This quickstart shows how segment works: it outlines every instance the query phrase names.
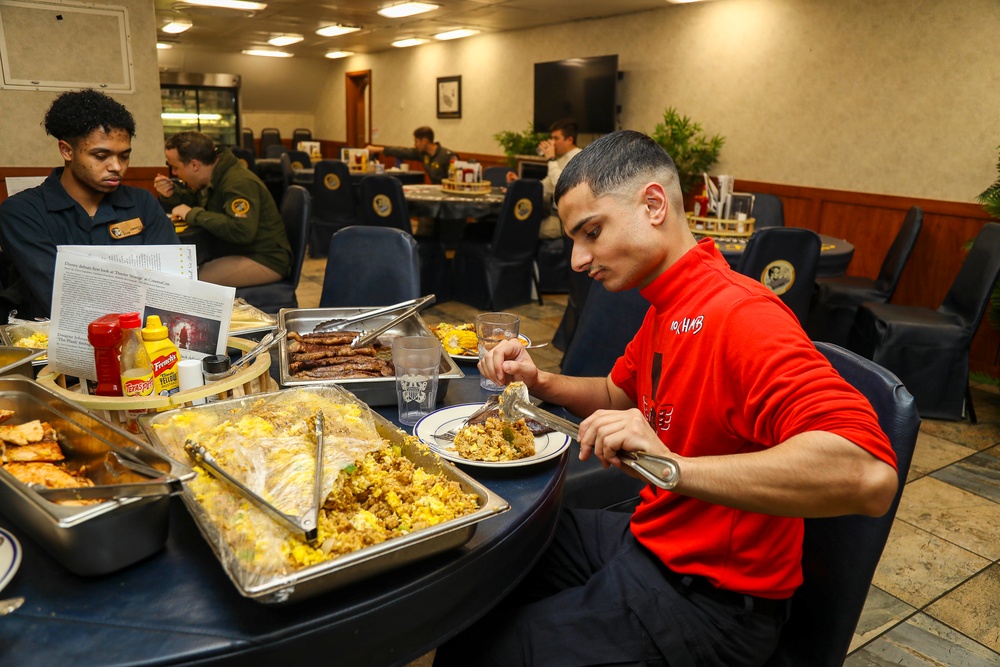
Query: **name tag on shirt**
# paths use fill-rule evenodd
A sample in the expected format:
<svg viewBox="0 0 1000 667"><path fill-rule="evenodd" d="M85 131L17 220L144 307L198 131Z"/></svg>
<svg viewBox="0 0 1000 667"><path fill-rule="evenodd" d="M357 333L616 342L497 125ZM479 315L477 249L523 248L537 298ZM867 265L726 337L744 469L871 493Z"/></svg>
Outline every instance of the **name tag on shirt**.
<svg viewBox="0 0 1000 667"><path fill-rule="evenodd" d="M115 239L121 239L139 234L144 229L142 221L138 218L128 220L111 224L108 227L110 236Z"/></svg>

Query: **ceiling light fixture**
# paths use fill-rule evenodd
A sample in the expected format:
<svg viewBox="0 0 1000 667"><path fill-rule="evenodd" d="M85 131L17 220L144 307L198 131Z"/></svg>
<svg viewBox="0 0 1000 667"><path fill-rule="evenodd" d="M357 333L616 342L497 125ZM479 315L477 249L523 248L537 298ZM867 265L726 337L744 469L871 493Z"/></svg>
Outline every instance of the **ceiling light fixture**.
<svg viewBox="0 0 1000 667"><path fill-rule="evenodd" d="M325 26L317 30L316 34L326 37L334 37L359 31L362 28L355 26L348 26L337 24L332 24L334 25Z"/></svg>
<svg viewBox="0 0 1000 667"><path fill-rule="evenodd" d="M277 35L268 40L271 45L281 47L291 45L303 41L304 37L302 35L294 34L284 34L280 35Z"/></svg>
<svg viewBox="0 0 1000 667"><path fill-rule="evenodd" d="M391 45L395 47L409 47L423 44L427 42L427 39L419 38L408 38L392 42Z"/></svg>
<svg viewBox="0 0 1000 667"><path fill-rule="evenodd" d="M354 55L354 52L350 51L336 50L325 53L325 57L332 59L337 59L346 57Z"/></svg>
<svg viewBox="0 0 1000 667"><path fill-rule="evenodd" d="M393 5L377 10L379 15L389 18L402 18L434 10L440 8L436 4L421 2L405 2L405 3Z"/></svg>
<svg viewBox="0 0 1000 667"><path fill-rule="evenodd" d="M251 2L243 0L183 0L183 4L191 5L232 9L247 11L260 11L266 9L267 4L259 2Z"/></svg>
<svg viewBox="0 0 1000 667"><path fill-rule="evenodd" d="M263 49L245 49L241 52L247 55L269 57L275 57L282 58L293 57L293 54L287 52Z"/></svg>
<svg viewBox="0 0 1000 667"><path fill-rule="evenodd" d="M480 30L468 29L455 29L434 35L435 38L439 40L448 40L457 39L479 34Z"/></svg>
<svg viewBox="0 0 1000 667"><path fill-rule="evenodd" d="M190 29L193 25L191 20L183 18L175 18L160 29L164 32L171 34L178 34Z"/></svg>
<svg viewBox="0 0 1000 667"><path fill-rule="evenodd" d="M168 43L161 42L157 42L156 44L156 48L160 50L167 50L173 48L173 45Z"/></svg>

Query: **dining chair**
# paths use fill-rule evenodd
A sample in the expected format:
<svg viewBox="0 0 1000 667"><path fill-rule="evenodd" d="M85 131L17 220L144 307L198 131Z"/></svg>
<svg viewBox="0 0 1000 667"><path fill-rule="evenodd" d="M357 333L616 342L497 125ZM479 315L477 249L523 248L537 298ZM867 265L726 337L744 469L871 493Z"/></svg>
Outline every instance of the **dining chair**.
<svg viewBox="0 0 1000 667"><path fill-rule="evenodd" d="M829 342L844 346L848 346L848 337L859 307L864 302L889 303L898 284L905 265L915 245L922 226L923 210L915 206L908 210L901 226L885 256L877 277L873 279L857 276L818 277L805 327L811 339Z"/></svg>
<svg viewBox="0 0 1000 667"><path fill-rule="evenodd" d="M334 233L348 226L358 224L354 190L352 185L348 166L340 160L320 160L315 163L313 183L311 187L312 201L312 222L309 246L309 256L315 258L327 256L331 238Z"/></svg>
<svg viewBox="0 0 1000 667"><path fill-rule="evenodd" d="M343 228L333 234L328 247L328 256L319 304L320 308L389 305L420 297L420 274L417 244L411 235L397 228L355 225Z"/></svg>
<svg viewBox="0 0 1000 667"><path fill-rule="evenodd" d="M792 597L789 620L782 629L776 650L767 663L767 667L790 667L804 665L819 667L839 667L843 665L869 592L872 579L888 538L904 487L915 447L920 421L913 396L894 374L878 365L836 345L820 342L815 345L828 359L836 371L869 401L896 455L898 488L888 512L879 518L855 515L805 519L802 562L803 582Z"/></svg>
<svg viewBox="0 0 1000 667"><path fill-rule="evenodd" d="M492 187L507 187L507 173L511 171L507 166L492 166L486 168L483 173L483 180L490 182Z"/></svg>
<svg viewBox="0 0 1000 667"><path fill-rule="evenodd" d="M263 151L266 158L271 159L275 159L280 158L280 156L289 150L282 144L272 144Z"/></svg>
<svg viewBox="0 0 1000 667"><path fill-rule="evenodd" d="M537 290L537 278L534 261L538 243L538 233L542 217L543 188L541 182L521 179L511 183L504 198L492 238L486 240L464 239L458 244L454 259L454 299L484 310L501 310L532 301L532 286ZM537 300L542 303L540 291Z"/></svg>
<svg viewBox="0 0 1000 667"><path fill-rule="evenodd" d="M311 168L313 166L309 154L304 151L294 149L286 151L293 171L298 170Z"/></svg>
<svg viewBox="0 0 1000 667"><path fill-rule="evenodd" d="M751 193L754 197L751 215L755 220L755 229L770 227L784 227L783 204L781 199L774 195L765 193Z"/></svg>
<svg viewBox="0 0 1000 667"><path fill-rule="evenodd" d="M256 173L256 169L255 158L252 152L244 148L238 147L232 147L230 150L234 155L242 166L252 172Z"/></svg>
<svg viewBox="0 0 1000 667"><path fill-rule="evenodd" d="M282 308L296 308L298 304L296 294L306 253L311 215L311 197L308 191L301 186L293 185L288 188L281 205L281 214L292 251L292 265L290 275L274 283L255 286L236 288L236 297L242 298L266 313L275 314Z"/></svg>
<svg viewBox="0 0 1000 667"><path fill-rule="evenodd" d="M297 128L293 130L292 141L292 148L297 150L299 142L304 141L312 141L312 135L311 130L304 128Z"/></svg>
<svg viewBox="0 0 1000 667"><path fill-rule="evenodd" d="M772 290L793 311L801 324L806 319L813 290L821 246L819 236L813 231L800 228L767 227L754 232L749 240L737 266L737 272L759 281Z"/></svg>
<svg viewBox="0 0 1000 667"><path fill-rule="evenodd" d="M256 150L254 138L254 133L252 129L244 127L241 132L241 145L240 147L250 152L252 156L256 156Z"/></svg>
<svg viewBox="0 0 1000 667"><path fill-rule="evenodd" d="M849 336L849 348L890 370L900 378L915 397L921 417L960 420L967 415L972 423L976 422L969 386L969 353L973 337L986 310L1000 271L1000 223L990 222L981 229L940 307L935 310L923 307L869 302L860 306Z"/></svg>
<svg viewBox="0 0 1000 667"><path fill-rule="evenodd" d="M266 157L272 157L267 150L272 146L283 146L281 139L280 131L276 128L264 128L261 130L259 152Z"/></svg>

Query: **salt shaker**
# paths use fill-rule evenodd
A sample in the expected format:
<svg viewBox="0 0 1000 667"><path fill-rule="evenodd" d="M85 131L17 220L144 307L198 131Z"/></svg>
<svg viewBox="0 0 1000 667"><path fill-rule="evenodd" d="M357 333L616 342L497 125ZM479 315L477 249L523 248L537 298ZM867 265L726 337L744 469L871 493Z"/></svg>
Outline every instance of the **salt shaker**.
<svg viewBox="0 0 1000 667"><path fill-rule="evenodd" d="M227 378L231 366L231 362L229 356L225 355L211 355L206 357L202 360L203 376L206 384ZM205 400L210 403L230 397L229 391L223 391L216 394L209 395Z"/></svg>

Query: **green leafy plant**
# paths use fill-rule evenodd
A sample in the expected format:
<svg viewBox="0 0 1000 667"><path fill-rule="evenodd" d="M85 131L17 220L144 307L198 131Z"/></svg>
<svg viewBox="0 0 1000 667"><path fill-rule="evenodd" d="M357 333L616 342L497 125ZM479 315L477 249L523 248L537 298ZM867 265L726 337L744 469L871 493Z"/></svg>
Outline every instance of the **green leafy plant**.
<svg viewBox="0 0 1000 667"><path fill-rule="evenodd" d="M977 198L978 202L982 205L985 211L994 218L1000 221L1000 159L998 159L997 169L998 175L997 180L982 193ZM994 328L1000 329L1000 282L994 286L990 301L990 307L987 315L987 319Z"/></svg>
<svg viewBox="0 0 1000 667"><path fill-rule="evenodd" d="M677 167L683 192L688 193L700 182L702 173L707 172L717 163L725 138L717 134L709 138L703 132L702 125L683 115L670 106L664 111L663 122L656 125L651 136L673 159Z"/></svg>
<svg viewBox="0 0 1000 667"><path fill-rule="evenodd" d="M517 167L517 155L535 155L539 143L549 137L549 133L537 132L533 124L529 124L527 128L521 132L505 131L496 133L492 136L503 148L508 160L509 166L513 169Z"/></svg>

